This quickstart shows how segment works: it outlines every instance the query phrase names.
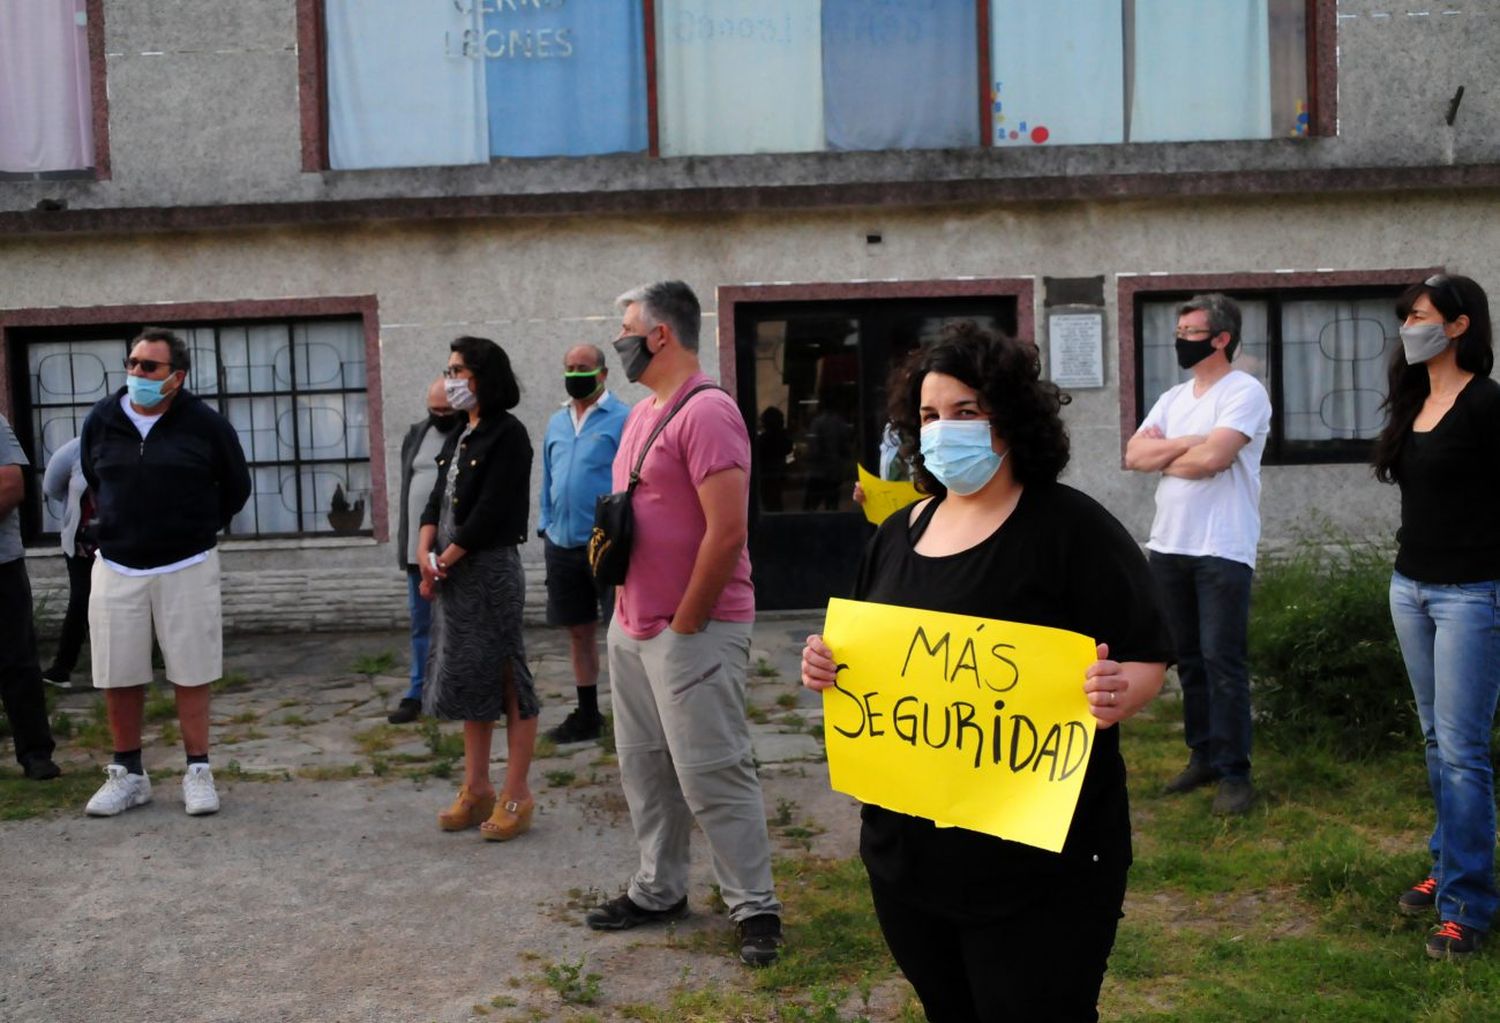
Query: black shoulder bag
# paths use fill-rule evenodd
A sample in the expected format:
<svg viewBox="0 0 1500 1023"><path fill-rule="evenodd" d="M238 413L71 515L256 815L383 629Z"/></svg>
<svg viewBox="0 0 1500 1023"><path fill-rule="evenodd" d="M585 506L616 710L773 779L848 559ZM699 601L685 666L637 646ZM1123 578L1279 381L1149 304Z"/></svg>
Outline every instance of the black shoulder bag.
<svg viewBox="0 0 1500 1023"><path fill-rule="evenodd" d="M633 537L633 515L631 499L638 482L644 461L657 436L694 395L704 390L717 388L716 384L706 383L693 389L658 423L645 442L630 474L627 488L623 491L602 495L597 499L593 527L587 546L587 559L595 581L602 587L623 584L628 566Z"/></svg>

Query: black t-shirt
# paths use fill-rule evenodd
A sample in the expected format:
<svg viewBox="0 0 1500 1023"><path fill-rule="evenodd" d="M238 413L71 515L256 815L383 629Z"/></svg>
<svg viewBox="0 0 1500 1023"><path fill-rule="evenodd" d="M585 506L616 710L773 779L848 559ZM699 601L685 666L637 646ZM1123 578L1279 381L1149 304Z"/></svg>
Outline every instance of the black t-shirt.
<svg viewBox="0 0 1500 1023"><path fill-rule="evenodd" d="M1487 377L1474 376L1455 399L1454 404L1431 431L1424 433L1409 431L1396 461L1402 499L1396 570L1411 579L1432 584L1455 584L1500 579L1500 529L1493 514L1500 505L1500 384Z"/></svg>
<svg viewBox="0 0 1500 1023"><path fill-rule="evenodd" d="M950 556L926 557L914 552L910 510L899 511L881 525L865 554L856 583L855 599L1072 630L1108 644L1111 660L1165 662L1172 659L1171 641L1148 563L1127 531L1095 500L1061 483L1027 486L1006 523L978 545ZM960 916L999 916L1046 897L1046 880L1083 868L1094 873L1123 871L1131 859L1130 824L1118 727L1098 731L1069 833L1061 855L957 827L937 828L931 821L868 805L862 809L861 855L872 877L924 906Z"/></svg>

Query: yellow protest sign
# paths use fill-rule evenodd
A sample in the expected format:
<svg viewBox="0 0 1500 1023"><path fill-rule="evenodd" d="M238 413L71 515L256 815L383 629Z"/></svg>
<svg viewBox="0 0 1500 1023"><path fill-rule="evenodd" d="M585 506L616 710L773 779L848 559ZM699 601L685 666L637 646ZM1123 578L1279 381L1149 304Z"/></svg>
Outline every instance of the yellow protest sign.
<svg viewBox="0 0 1500 1023"><path fill-rule="evenodd" d="M839 666L835 685L824 691L824 727L832 788L865 802L1053 851L1061 851L1072 819L1096 730L1083 688L1085 670L1096 658L1096 644L1088 637L1066 630L835 598L830 601L823 635Z"/></svg>
<svg viewBox="0 0 1500 1023"><path fill-rule="evenodd" d="M923 496L912 483L905 481L885 481L871 474L861 465L857 465L858 481L864 493L865 499L863 506L864 514L872 524L878 525L893 513L917 500Z"/></svg>

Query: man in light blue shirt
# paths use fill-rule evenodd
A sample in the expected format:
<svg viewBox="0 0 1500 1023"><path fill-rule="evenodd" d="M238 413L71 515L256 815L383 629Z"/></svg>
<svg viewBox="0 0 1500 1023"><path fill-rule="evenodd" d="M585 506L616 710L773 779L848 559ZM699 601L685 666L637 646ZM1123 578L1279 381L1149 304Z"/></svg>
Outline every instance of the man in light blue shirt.
<svg viewBox="0 0 1500 1023"><path fill-rule="evenodd" d="M569 349L564 360L564 385L570 399L550 418L543 443L543 470L539 533L545 542L547 624L568 628L579 704L563 723L546 734L558 743L598 740L602 724L597 698L599 656L596 641L597 623L602 616L607 624L613 599L613 591L601 592L593 580L586 554L597 498L611 490L611 470L629 407L606 389L607 371L603 350L594 345L582 344Z"/></svg>

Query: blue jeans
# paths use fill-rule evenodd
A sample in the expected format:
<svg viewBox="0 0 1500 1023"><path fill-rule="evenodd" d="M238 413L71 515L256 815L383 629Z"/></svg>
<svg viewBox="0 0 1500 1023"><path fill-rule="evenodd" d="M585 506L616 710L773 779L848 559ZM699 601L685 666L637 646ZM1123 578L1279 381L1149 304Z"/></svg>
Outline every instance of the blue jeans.
<svg viewBox="0 0 1500 1023"><path fill-rule="evenodd" d="M1193 761L1208 764L1221 778L1248 780L1250 774L1251 720L1247 638L1253 568L1243 563L1218 557L1164 554L1151 550L1148 560L1160 587L1176 649L1183 700L1186 740Z"/></svg>
<svg viewBox="0 0 1500 1023"><path fill-rule="evenodd" d="M1494 880L1496 829L1490 738L1500 687L1500 581L1446 585L1419 583L1394 572L1390 587L1390 610L1412 688L1424 739L1428 777L1436 808L1436 824L1430 841L1439 917L1487 932L1499 903Z"/></svg>
<svg viewBox="0 0 1500 1023"><path fill-rule="evenodd" d="M411 652L410 687L404 698L421 702L430 645L429 637L433 604L420 596L419 589L421 578L419 570L408 568L408 606L410 617L410 634Z"/></svg>

